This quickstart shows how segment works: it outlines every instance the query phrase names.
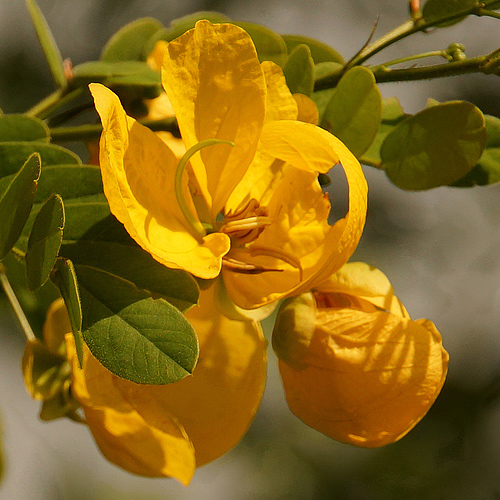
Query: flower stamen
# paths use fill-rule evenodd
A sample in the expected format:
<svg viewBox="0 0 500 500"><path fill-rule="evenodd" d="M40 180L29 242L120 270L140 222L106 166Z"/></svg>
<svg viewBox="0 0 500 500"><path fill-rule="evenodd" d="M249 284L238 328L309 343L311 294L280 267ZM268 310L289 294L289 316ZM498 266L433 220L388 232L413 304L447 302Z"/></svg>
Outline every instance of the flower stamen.
<svg viewBox="0 0 500 500"><path fill-rule="evenodd" d="M222 265L231 271L240 273L245 274L260 274L266 272L282 272L282 269L266 268L262 266L257 266L240 261L224 256L222 259Z"/></svg>

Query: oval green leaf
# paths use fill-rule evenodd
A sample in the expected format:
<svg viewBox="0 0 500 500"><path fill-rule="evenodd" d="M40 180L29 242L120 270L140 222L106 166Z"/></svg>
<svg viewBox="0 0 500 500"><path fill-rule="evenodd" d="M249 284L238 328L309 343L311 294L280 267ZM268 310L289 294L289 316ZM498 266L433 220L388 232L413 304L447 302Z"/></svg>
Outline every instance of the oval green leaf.
<svg viewBox="0 0 500 500"><path fill-rule="evenodd" d="M116 32L109 40L102 51L100 59L107 62L136 60L137 61L145 60L144 48L149 39L164 26L154 18L142 18L129 23Z"/></svg>
<svg viewBox="0 0 500 500"><path fill-rule="evenodd" d="M311 51L307 45L301 44L296 47L289 55L283 70L288 87L292 93L300 93L309 96L312 94L314 87L314 62L311 56Z"/></svg>
<svg viewBox="0 0 500 500"><path fill-rule="evenodd" d="M52 279L59 289L64 300L68 313L75 343L76 350L80 368L82 368L84 360L83 351L82 322L82 313L80 295L75 271L72 261L65 259L59 257L56 261L52 275Z"/></svg>
<svg viewBox="0 0 500 500"><path fill-rule="evenodd" d="M3 259L16 243L24 227L32 209L41 169L41 163L40 156L35 153L29 157L22 167L12 180L0 200L0 260Z"/></svg>
<svg viewBox="0 0 500 500"><path fill-rule="evenodd" d="M422 16L426 22L433 22L454 14L458 14L463 11L471 8L478 4L476 0L427 0L422 10ZM445 22L435 25L438 27L445 27L454 25L466 18L468 16L464 16Z"/></svg>
<svg viewBox="0 0 500 500"><path fill-rule="evenodd" d="M380 150L382 165L391 181L400 188L411 190L422 190L450 184L461 178L470 171L480 158L486 142L486 132L483 115L477 107L465 101L453 101L433 106L405 119L394 128L385 139Z"/></svg>
<svg viewBox="0 0 500 500"><path fill-rule="evenodd" d="M309 37L297 35L281 35L287 47L289 53L295 49L298 45L303 44L308 46L315 64L326 62L333 62L341 64L345 63L343 57L334 49L328 45L315 39Z"/></svg>
<svg viewBox="0 0 500 500"><path fill-rule="evenodd" d="M500 182L500 119L489 115L485 115L485 123L487 134L486 146L478 162L470 172L456 182L451 185L455 187L471 187L476 185L483 186Z"/></svg>
<svg viewBox="0 0 500 500"><path fill-rule="evenodd" d="M380 125L374 140L368 149L360 158L360 162L374 167L381 168L382 161L380 155L380 149L386 137L396 126L399 123L408 116L404 111L397 98L394 97L382 100L382 116Z"/></svg>
<svg viewBox="0 0 500 500"><path fill-rule="evenodd" d="M98 82L102 83L108 86L124 86L149 87L155 89L158 94L161 90L161 80L160 73L150 68L145 62L139 61L118 61L114 62L100 61L89 61L76 66L73 70L74 75L70 83L72 88L86 86L91 83Z"/></svg>
<svg viewBox="0 0 500 500"><path fill-rule="evenodd" d="M67 164L80 164L81 162L77 155L66 149L56 145L33 141L31 142L0 142L0 178L16 173L22 166L27 157L35 153L39 155L44 166L48 165Z"/></svg>
<svg viewBox="0 0 500 500"><path fill-rule="evenodd" d="M183 270L171 269L159 263L151 257L151 255L129 241L124 242L108 241L89 241L81 240L74 244L63 246L61 253L72 260L77 265L87 265L107 272L114 277L129 281L152 296L162 298L184 312L198 302L199 294L198 287L193 277Z"/></svg>
<svg viewBox="0 0 500 500"><path fill-rule="evenodd" d="M59 195L54 194L43 204L36 217L32 227L28 242L28 248L25 256L27 279L27 283L30 290L34 291L41 287L47 280L54 266L61 244L63 236L64 220L64 208L62 199Z"/></svg>
<svg viewBox="0 0 500 500"><path fill-rule="evenodd" d="M318 109L319 117L319 123L321 123L327 106L336 88L329 88L324 90L314 91L311 97ZM334 74L339 74L343 69L343 65L333 62L325 62L314 65L314 77L315 81L321 78Z"/></svg>
<svg viewBox="0 0 500 500"><path fill-rule="evenodd" d="M366 68L358 66L351 69L344 74L332 95L322 119L321 126L340 139L352 152L358 158L365 152L372 143L377 133L381 121L382 103L381 95L372 72Z"/></svg>
<svg viewBox="0 0 500 500"><path fill-rule="evenodd" d="M43 141L48 142L49 138L49 129L42 120L22 114L9 114L0 116L0 142L21 141Z"/></svg>
<svg viewBox="0 0 500 500"><path fill-rule="evenodd" d="M175 382L192 373L198 357L198 341L193 328L183 315L173 306L162 299L155 299L129 282L88 266L76 266L82 306L83 330L84 339L94 356L107 368L118 376L136 383L151 384L163 384Z"/></svg>
<svg viewBox="0 0 500 500"><path fill-rule="evenodd" d="M287 47L282 37L270 29L254 23L244 22L234 22L234 24L244 29L251 37L256 48L259 59L261 62L267 60L271 61L283 67L287 59Z"/></svg>
<svg viewBox="0 0 500 500"><path fill-rule="evenodd" d="M41 11L35 1L36 0L26 0L26 2L35 30L54 80L58 87L63 88L65 87L67 82L64 74L62 57L49 27Z"/></svg>

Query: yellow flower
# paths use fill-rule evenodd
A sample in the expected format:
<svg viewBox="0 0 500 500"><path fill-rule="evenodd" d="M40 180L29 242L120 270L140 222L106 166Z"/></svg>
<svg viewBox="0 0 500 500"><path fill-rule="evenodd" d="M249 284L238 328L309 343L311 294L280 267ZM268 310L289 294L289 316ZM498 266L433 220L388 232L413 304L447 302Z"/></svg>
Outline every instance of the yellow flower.
<svg viewBox="0 0 500 500"><path fill-rule="evenodd" d="M278 317L273 335L273 346L280 360L279 366L287 400L291 410L308 425L337 440L363 447L378 447L394 442L406 435L423 417L436 399L443 385L447 371L448 355L442 346L441 337L433 323L424 319L413 321L395 295L389 281L380 271L362 263L349 263L314 291L289 300L283 305Z"/></svg>
<svg viewBox="0 0 500 500"><path fill-rule="evenodd" d="M255 308L287 295L300 293L323 281L345 263L356 247L364 225L366 210L366 183L359 163L340 141L315 125L298 121L298 105L288 90L281 70L271 62L259 63L252 40L244 30L232 24L213 25L201 20L195 28L168 44L163 65L163 85L178 122L185 148L189 152L189 165L183 171L175 153L155 134L126 115L117 97L102 85L92 84L91 89L104 129L99 149L104 188L112 212L141 247L166 266L183 269L201 278L212 279L221 273L231 299L243 309ZM342 163L349 185L349 213L331 227L326 220L331 206L317 182L317 174L326 172L336 163ZM220 142L193 153L198 144L214 139Z"/></svg>
<svg viewBox="0 0 500 500"><path fill-rule="evenodd" d="M244 321L227 317L223 313L216 295L220 293L216 282L208 290L202 291L199 305L187 312L186 316L196 329L200 344L200 358L192 375L176 383L158 386L134 384L111 373L97 361L85 346L84 369L79 368L66 310L62 301L58 301L49 309L45 327L49 340L65 335L68 358L71 364L72 378L71 391L82 407L86 422L104 456L112 462L130 472L141 475L174 477L184 484L188 484L196 467L216 459L238 443L250 425L261 399L266 378L266 344L259 324L248 320Z"/></svg>

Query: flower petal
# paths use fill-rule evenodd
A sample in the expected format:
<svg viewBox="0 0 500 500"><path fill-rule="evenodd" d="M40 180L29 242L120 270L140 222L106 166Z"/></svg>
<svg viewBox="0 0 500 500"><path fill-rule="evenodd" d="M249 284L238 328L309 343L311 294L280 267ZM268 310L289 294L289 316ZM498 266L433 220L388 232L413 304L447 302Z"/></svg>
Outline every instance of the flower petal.
<svg viewBox="0 0 500 500"><path fill-rule="evenodd" d="M230 240L226 235L214 233L204 237L202 241L193 235L190 227L180 209L174 188L174 178L177 165L177 159L173 152L151 131L126 115L117 96L104 86L97 84L91 84L91 91L103 124L100 161L104 190L112 212L124 225L131 237L157 260L168 267L184 269L202 278L208 279L217 276L220 270L222 256L229 250ZM184 186L186 200L190 200L186 176ZM191 202L191 213L196 213Z"/></svg>
<svg viewBox="0 0 500 500"><path fill-rule="evenodd" d="M345 264L357 245L364 226L367 202L367 186L359 163L342 143L337 155L341 160L349 185L349 213L330 227L327 222L330 204L317 181L317 173L289 166L285 169L283 178L274 190L272 198L268 206L269 216L273 221L247 249L231 249L230 257L263 268L277 270L254 274L239 274L223 268L224 281L231 299L241 308L250 309L292 294L296 295L316 286ZM282 259L266 256L265 251L282 255ZM288 255L289 261L283 260Z"/></svg>
<svg viewBox="0 0 500 500"><path fill-rule="evenodd" d="M266 123L262 131L260 144L260 148L265 152L296 167L307 171L319 173L326 173L337 163L342 162L342 158L348 159L352 163L354 157L342 142L328 132L310 123L290 120L281 120Z"/></svg>
<svg viewBox="0 0 500 500"><path fill-rule="evenodd" d="M243 206L253 199L257 200L263 206L267 205L271 196L274 187L282 177L282 169L285 162L276 159L258 147L255 155L245 174L231 194L225 206L225 213L238 211L239 207ZM267 91L266 96L266 106L265 123L276 120L294 120L297 116L297 104L288 87L281 68L271 61L263 61L261 65L265 78Z"/></svg>
<svg viewBox="0 0 500 500"><path fill-rule="evenodd" d="M153 423L146 420L130 406L115 386L115 382L118 378L106 369L90 354L89 350L85 347L85 361L83 370L79 369L72 335L67 335L66 340L69 358L72 362L73 374L73 391L83 408L87 423L100 450L107 459L125 470L140 475L154 477L166 476L175 478L185 485L189 484L195 468L194 450L185 431L173 416L165 412Z"/></svg>
<svg viewBox="0 0 500 500"><path fill-rule="evenodd" d="M264 76L251 38L244 30L232 24L212 24L205 20L197 22L195 28L169 43L162 74L163 85L173 105L186 150L205 139L216 139L234 142L234 148L221 144L204 149L200 155L192 158L191 163L201 189L212 209L214 219L224 205L228 197L245 172L254 156L264 119L266 90Z"/></svg>
<svg viewBox="0 0 500 500"><path fill-rule="evenodd" d="M429 320L414 321L380 311L370 313L352 309L324 309L317 312L317 327L309 345L307 353L301 360L305 368L295 369L283 361L278 362L288 403L292 411L308 425L337 440L363 447L378 447L397 441L412 429L424 416L441 390L447 371L448 356L442 347L440 334Z"/></svg>
<svg viewBox="0 0 500 500"><path fill-rule="evenodd" d="M354 296L359 299L363 299L380 308L387 310L392 313L404 317L410 317L404 306L394 294L394 290L388 279L383 272L363 262L349 262L336 272L327 280L316 287L317 291L328 293L339 293Z"/></svg>
<svg viewBox="0 0 500 500"><path fill-rule="evenodd" d="M266 343L259 324L249 320L243 321L228 318L223 314L218 296L218 284L216 283L207 290L201 292L199 307L192 308L186 315L198 334L200 343L200 357L193 375L173 384L146 387L119 380L118 388L134 408L149 422L152 414L174 414L187 432L195 448L197 467L219 457L239 442L250 425L261 399L265 383L266 371Z"/></svg>
<svg viewBox="0 0 500 500"><path fill-rule="evenodd" d="M297 120L303 122L310 123L318 126L319 116L319 112L317 107L314 101L310 98L303 94L297 93L292 95L296 102L298 107L298 111Z"/></svg>

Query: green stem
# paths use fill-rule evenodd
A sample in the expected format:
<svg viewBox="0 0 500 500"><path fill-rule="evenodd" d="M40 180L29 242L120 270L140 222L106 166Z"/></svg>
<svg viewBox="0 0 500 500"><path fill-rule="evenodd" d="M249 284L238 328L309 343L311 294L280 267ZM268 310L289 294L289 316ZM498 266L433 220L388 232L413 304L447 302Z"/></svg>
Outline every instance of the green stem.
<svg viewBox="0 0 500 500"><path fill-rule="evenodd" d="M431 57L441 56L442 57L446 57L446 52L442 50L434 50L436 51L425 52L427 53L416 54L396 59L374 66L370 68L373 72L382 67L388 68L387 67L420 59Z"/></svg>
<svg viewBox="0 0 500 500"><path fill-rule="evenodd" d="M500 19L500 13L493 11L483 9L482 11L481 9L481 16L484 16L491 17L496 19Z"/></svg>
<svg viewBox="0 0 500 500"><path fill-rule="evenodd" d="M0 281L5 292L15 313L22 328L28 341L35 341L36 337L33 332L29 323L11 286L2 264L0 262Z"/></svg>
<svg viewBox="0 0 500 500"><path fill-rule="evenodd" d="M486 56L481 56L463 61L454 61L448 63L415 68L395 69L388 68L384 66L378 66L371 68L376 79L377 83L409 81L413 81L446 77L472 73L479 73L490 74L497 70L498 57L491 54ZM329 75L315 82L315 91L322 90L335 87L340 79L342 75L338 74Z"/></svg>
<svg viewBox="0 0 500 500"><path fill-rule="evenodd" d="M67 94L65 89L59 89L44 99L25 113L29 116L36 117L41 119L45 119L58 109L82 94L83 88L79 87L68 93Z"/></svg>
<svg viewBox="0 0 500 500"><path fill-rule="evenodd" d="M470 15L480 16L485 15L498 18L498 14L492 11L483 10L483 4L478 3L468 8L430 21L421 20L417 21L409 20L383 36L362 50L346 64L345 70L357 65L361 65L365 61L392 44L417 32L422 32L427 30L432 27Z"/></svg>
<svg viewBox="0 0 500 500"><path fill-rule="evenodd" d="M55 127L50 129L51 140L56 143L77 141L84 140L82 141L93 139L99 137L102 131L102 126L99 124L84 124L84 125L69 127ZM140 121L140 123L154 131L161 131L178 132L177 124L175 118L168 118L170 119L158 120L148 120Z"/></svg>

